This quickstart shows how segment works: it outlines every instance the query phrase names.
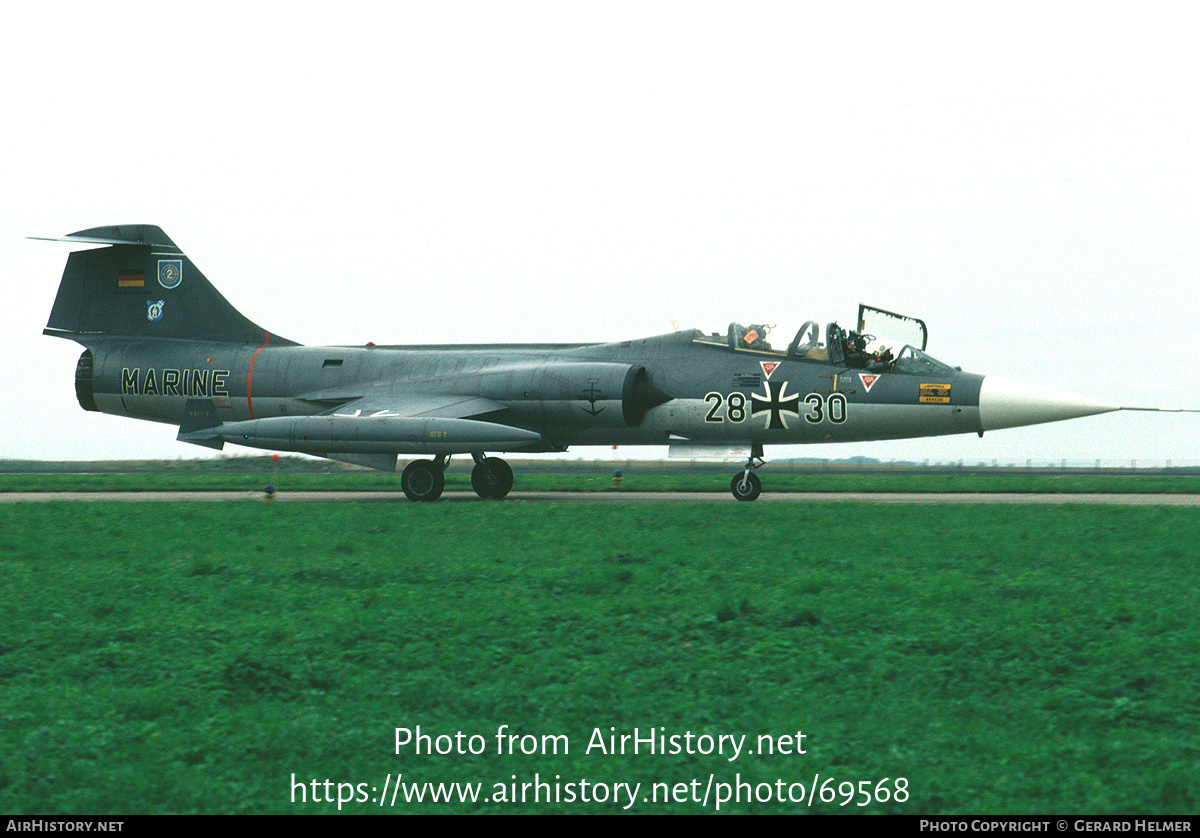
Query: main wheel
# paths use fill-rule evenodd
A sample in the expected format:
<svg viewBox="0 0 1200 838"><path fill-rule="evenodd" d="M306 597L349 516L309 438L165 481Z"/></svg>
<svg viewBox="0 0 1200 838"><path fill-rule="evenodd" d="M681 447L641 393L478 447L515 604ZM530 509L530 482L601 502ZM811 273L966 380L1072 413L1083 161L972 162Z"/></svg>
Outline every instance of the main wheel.
<svg viewBox="0 0 1200 838"><path fill-rule="evenodd" d="M752 472L734 474L730 485L731 491L735 498L740 501L753 501L761 495L762 487L760 478Z"/></svg>
<svg viewBox="0 0 1200 838"><path fill-rule="evenodd" d="M511 468L503 459L495 457L487 457L478 462L472 471L471 478L472 487L479 497L486 499L500 499L506 496L513 486L513 473Z"/></svg>
<svg viewBox="0 0 1200 838"><path fill-rule="evenodd" d="M419 460L411 463L402 471L401 486L406 496L413 501L433 501L440 497L444 489L445 479L443 470L439 468L436 462L428 460Z"/></svg>

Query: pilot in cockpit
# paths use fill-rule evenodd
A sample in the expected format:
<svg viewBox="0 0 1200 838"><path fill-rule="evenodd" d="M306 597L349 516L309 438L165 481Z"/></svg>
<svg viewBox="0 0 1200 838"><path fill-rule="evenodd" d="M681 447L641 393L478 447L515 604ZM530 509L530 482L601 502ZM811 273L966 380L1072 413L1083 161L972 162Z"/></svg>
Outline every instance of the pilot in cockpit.
<svg viewBox="0 0 1200 838"><path fill-rule="evenodd" d="M770 346L765 339L774 326L767 324L752 324L747 329L742 339L742 347L760 351L770 351Z"/></svg>
<svg viewBox="0 0 1200 838"><path fill-rule="evenodd" d="M867 369L872 372L887 372L891 370L893 365L894 359L892 351L889 347L878 347L872 355L868 357L867 365Z"/></svg>
<svg viewBox="0 0 1200 838"><path fill-rule="evenodd" d="M767 334L775 327L771 324L753 324L749 326L743 326L739 323L735 322L730 324L728 331L728 344L731 349L747 349L767 352L772 349L766 340Z"/></svg>
<svg viewBox="0 0 1200 838"><path fill-rule="evenodd" d="M844 344L846 365L853 368L864 368L872 372L882 372L891 371L893 357L890 347L879 346L872 352L867 351L867 346L876 340L875 336L856 332L852 330L847 332Z"/></svg>

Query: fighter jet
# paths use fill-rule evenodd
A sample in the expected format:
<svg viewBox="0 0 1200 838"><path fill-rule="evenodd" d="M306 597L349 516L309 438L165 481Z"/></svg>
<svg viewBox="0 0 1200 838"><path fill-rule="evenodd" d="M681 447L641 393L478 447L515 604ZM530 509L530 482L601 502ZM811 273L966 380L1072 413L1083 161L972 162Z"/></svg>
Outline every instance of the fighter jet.
<svg viewBox="0 0 1200 838"><path fill-rule="evenodd" d="M495 452L565 452L570 445L667 445L673 456L746 458L729 485L735 499L752 502L763 489L757 473L767 445L895 439L991 431L1121 410L1114 405L1009 380L961 371L926 354L927 328L920 320L860 304L855 329L808 321L791 337L774 344L769 323L730 324L723 332L683 331L616 343L309 347L269 332L237 312L158 226L124 225L86 229L54 240L104 246L71 252L44 334L75 340L86 348L76 366L75 389L82 409L177 425L179 440L216 449L230 443L261 449L298 452L394 472L399 456L421 455L402 470L402 489L412 501L435 501L444 489L444 469L452 454L473 457L472 486L481 499L503 499L513 486L513 470Z"/></svg>

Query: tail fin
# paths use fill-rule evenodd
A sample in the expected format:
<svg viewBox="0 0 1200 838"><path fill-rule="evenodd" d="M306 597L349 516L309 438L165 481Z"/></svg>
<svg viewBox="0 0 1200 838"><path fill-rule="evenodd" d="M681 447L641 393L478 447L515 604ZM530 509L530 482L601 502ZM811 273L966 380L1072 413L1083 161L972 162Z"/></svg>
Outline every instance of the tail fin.
<svg viewBox="0 0 1200 838"><path fill-rule="evenodd" d="M122 225L87 229L55 240L110 246L71 253L44 334L74 339L87 345L88 339L108 336L157 337L262 344L266 331L238 313L159 227L150 225ZM271 335L272 345L296 345L291 341Z"/></svg>

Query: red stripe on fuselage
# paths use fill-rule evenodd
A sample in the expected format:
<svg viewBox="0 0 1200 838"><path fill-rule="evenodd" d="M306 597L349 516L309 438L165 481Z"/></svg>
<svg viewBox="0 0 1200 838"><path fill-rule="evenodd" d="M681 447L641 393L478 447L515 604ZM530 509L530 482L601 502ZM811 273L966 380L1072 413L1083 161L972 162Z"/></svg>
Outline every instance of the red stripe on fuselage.
<svg viewBox="0 0 1200 838"><path fill-rule="evenodd" d="M264 343L256 350L251 360L247 376L247 402L249 413L251 419L255 418L253 411L251 391L252 376L255 363L259 353L265 347L269 344L269 331L265 335Z"/></svg>

